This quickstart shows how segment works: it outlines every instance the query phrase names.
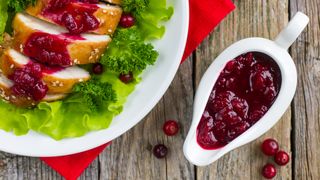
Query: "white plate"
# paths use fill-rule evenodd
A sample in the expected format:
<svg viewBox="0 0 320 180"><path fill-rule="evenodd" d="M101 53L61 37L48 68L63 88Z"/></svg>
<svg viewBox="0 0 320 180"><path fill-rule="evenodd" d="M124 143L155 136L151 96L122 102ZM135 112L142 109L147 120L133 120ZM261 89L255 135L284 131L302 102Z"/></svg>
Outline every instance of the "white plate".
<svg viewBox="0 0 320 180"><path fill-rule="evenodd" d="M137 86L135 91L130 95L122 113L113 120L109 128L104 130L89 133L83 137L77 138L65 139L60 141L56 141L47 136L30 131L27 135L21 136L15 136L14 134L0 131L0 150L15 154L27 156L43 157L58 156L72 154L88 150L96 147L114 139L127 131L144 118L145 115L153 108L163 95L171 83L178 69L184 50L188 33L189 13L189 9L188 0L174 0L170 5L174 6L175 13L170 21L166 25L166 33L164 38L154 43L155 47L159 51L160 56L155 65L148 68L142 75L143 81Z"/></svg>

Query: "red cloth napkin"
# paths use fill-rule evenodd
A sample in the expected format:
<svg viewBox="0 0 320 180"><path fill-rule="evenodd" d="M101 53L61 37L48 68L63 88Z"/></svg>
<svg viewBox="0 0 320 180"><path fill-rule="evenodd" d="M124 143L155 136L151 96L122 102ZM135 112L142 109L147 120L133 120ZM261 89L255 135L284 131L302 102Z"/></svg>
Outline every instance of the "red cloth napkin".
<svg viewBox="0 0 320 180"><path fill-rule="evenodd" d="M201 42L214 28L225 16L235 8L231 0L189 0L190 4L190 18L189 31L187 43L185 51L183 56L182 63L192 52ZM76 154L66 156L56 157L45 157L41 158L41 159L59 173L67 180L76 180L87 167L104 149L109 143L106 144L91 150L84 152Z"/></svg>

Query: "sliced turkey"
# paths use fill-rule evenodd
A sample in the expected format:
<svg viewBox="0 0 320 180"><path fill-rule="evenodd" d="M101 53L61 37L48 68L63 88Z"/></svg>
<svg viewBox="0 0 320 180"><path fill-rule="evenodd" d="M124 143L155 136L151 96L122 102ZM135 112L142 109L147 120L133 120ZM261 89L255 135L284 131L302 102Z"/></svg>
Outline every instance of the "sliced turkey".
<svg viewBox="0 0 320 180"><path fill-rule="evenodd" d="M45 0L38 0L35 6L31 6L27 8L26 12L31 15L66 28L72 33L76 33L91 32L102 35L107 34L111 35L115 30L121 18L122 10L119 6L115 6L103 3L95 4L88 3L84 3L77 1L71 1ZM120 0L111 0L117 2Z"/></svg>
<svg viewBox="0 0 320 180"><path fill-rule="evenodd" d="M14 48L27 56L37 60L42 63L50 65L71 66L77 64L85 64L94 63L98 61L111 39L108 35L98 35L90 34L72 35L68 34L68 31L61 27L46 22L26 14L18 13L15 17L13 22L14 34L14 40L13 44Z"/></svg>
<svg viewBox="0 0 320 180"><path fill-rule="evenodd" d="M22 96L18 96L13 93L11 89L13 85L13 82L7 78L2 74L0 74L0 95L4 101L9 102L16 105L20 107L26 107L35 105L39 102L37 102L28 97ZM64 98L65 96L66 98L66 94L48 94L40 101L44 101L49 102L59 100Z"/></svg>
<svg viewBox="0 0 320 180"><path fill-rule="evenodd" d="M21 69L32 66L33 67L41 68L40 72L37 70L41 79L48 88L48 94L63 93L63 94L71 92L72 89L75 84L86 81L90 79L90 74L86 71L78 66L74 66L65 68L59 67L51 67L40 64L35 62L31 60L27 57L12 49L8 49L3 54L0 61L2 73L7 77L13 76L17 69Z"/></svg>

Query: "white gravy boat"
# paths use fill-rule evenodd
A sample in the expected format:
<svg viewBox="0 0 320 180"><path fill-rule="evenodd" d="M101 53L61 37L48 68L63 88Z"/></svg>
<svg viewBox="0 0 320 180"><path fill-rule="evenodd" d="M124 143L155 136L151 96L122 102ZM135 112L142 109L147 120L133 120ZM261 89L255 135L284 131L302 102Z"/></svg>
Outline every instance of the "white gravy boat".
<svg viewBox="0 0 320 180"><path fill-rule="evenodd" d="M199 166L205 166L215 161L230 151L254 140L269 130L281 117L289 106L294 96L297 84L297 73L295 65L287 50L298 37L307 25L310 19L305 14L298 12L289 23L285 29L278 35L275 41L262 38L250 38L241 40L235 43L223 51L214 61L207 70L203 76L196 93L194 102L193 121L183 147L185 157L193 164ZM207 103L208 99L213 87L221 72L225 68L226 63L238 56L248 52L261 52L273 58L280 68L282 80L279 93L273 104L263 117L247 130L228 144L221 148L213 150L207 150L202 148L197 142L197 127L200 122L203 113Z"/></svg>

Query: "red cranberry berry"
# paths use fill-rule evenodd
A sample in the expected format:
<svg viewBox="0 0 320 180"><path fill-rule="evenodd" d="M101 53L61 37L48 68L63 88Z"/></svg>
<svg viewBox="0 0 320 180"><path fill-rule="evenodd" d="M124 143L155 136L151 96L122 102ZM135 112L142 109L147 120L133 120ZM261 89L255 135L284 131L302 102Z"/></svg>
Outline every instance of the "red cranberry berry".
<svg viewBox="0 0 320 180"><path fill-rule="evenodd" d="M97 63L93 65L92 70L93 73L99 75L103 73L103 65L101 63Z"/></svg>
<svg viewBox="0 0 320 180"><path fill-rule="evenodd" d="M173 135L177 134L178 130L179 130L179 126L177 122L173 120L169 120L165 122L163 126L163 130L165 134L169 136L173 136Z"/></svg>
<svg viewBox="0 0 320 180"><path fill-rule="evenodd" d="M135 18L133 17L134 16L128 13L123 13L125 14L122 14L120 21L120 23L119 21L121 27L127 28L132 27L135 23Z"/></svg>
<svg viewBox="0 0 320 180"><path fill-rule="evenodd" d="M278 152L277 152L274 158L274 160L278 165L282 166L286 165L289 161L290 158L288 154L284 151L280 151Z"/></svg>
<svg viewBox="0 0 320 180"><path fill-rule="evenodd" d="M127 74L120 74L119 78L123 83L127 84L133 81L134 79L133 74L134 73L130 72Z"/></svg>
<svg viewBox="0 0 320 180"><path fill-rule="evenodd" d="M232 60L228 62L225 67L225 71L227 71L227 73L230 72L232 72L235 67L237 62L234 60Z"/></svg>
<svg viewBox="0 0 320 180"><path fill-rule="evenodd" d="M43 99L46 95L48 90L47 84L46 86L43 82L39 81L34 87L33 89L32 96L35 101L39 101Z"/></svg>
<svg viewBox="0 0 320 180"><path fill-rule="evenodd" d="M93 15L86 12L84 12L83 16L84 20L83 18L83 23L86 29L88 30L97 29L99 27L100 23Z"/></svg>
<svg viewBox="0 0 320 180"><path fill-rule="evenodd" d="M48 8L52 10L56 10L62 8L71 2L71 0L51 0L49 3Z"/></svg>
<svg viewBox="0 0 320 180"><path fill-rule="evenodd" d="M87 3L94 4L100 3L99 2L99 0L79 0L79 2Z"/></svg>
<svg viewBox="0 0 320 180"><path fill-rule="evenodd" d="M154 146L153 150L153 154L158 158L161 159L159 158L164 158L167 154L168 150L166 146L162 144L157 144L159 145Z"/></svg>
<svg viewBox="0 0 320 180"><path fill-rule="evenodd" d="M83 32L83 28L84 28L83 24L80 22L82 18L83 17L79 15L76 17L75 18L72 14L66 13L62 16L62 20L65 26L68 30L70 33L75 34L81 34L79 33Z"/></svg>
<svg viewBox="0 0 320 180"><path fill-rule="evenodd" d="M278 152L279 148L278 143L276 140L270 138L265 140L264 141L261 146L262 151L265 155L269 156L273 156L274 155Z"/></svg>
<svg viewBox="0 0 320 180"><path fill-rule="evenodd" d="M265 178L270 179L271 179L276 176L277 171L276 170L275 166L273 164L269 163L265 165L262 170L262 174Z"/></svg>

